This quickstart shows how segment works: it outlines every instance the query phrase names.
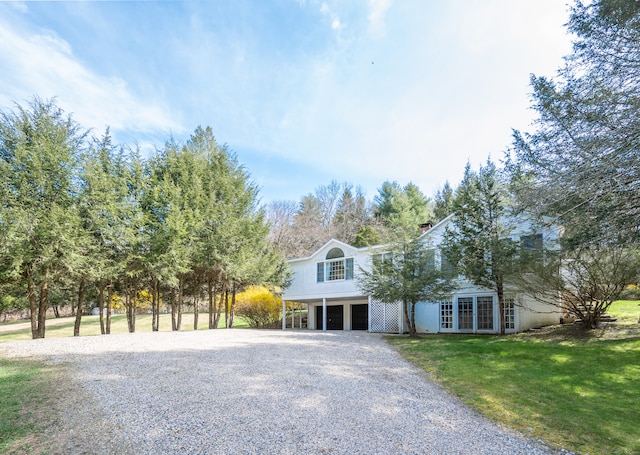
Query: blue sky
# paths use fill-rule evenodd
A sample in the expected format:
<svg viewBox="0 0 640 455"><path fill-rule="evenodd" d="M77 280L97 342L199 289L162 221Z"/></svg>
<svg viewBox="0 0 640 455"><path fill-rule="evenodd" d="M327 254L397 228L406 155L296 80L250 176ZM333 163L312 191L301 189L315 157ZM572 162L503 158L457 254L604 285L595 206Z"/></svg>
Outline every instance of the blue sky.
<svg viewBox="0 0 640 455"><path fill-rule="evenodd" d="M430 196L447 181L457 185L468 160L476 167L490 156L498 161L510 142L512 128L527 130L535 114L529 109L529 74L553 76L571 47L563 25L568 20L568 8L564 0L234 0L177 2L0 2L0 109L12 109L14 101L24 105L34 94L44 98L56 96L59 106L99 137L108 124L116 141L128 144L138 143L145 151L161 146L171 136L184 142L198 125L211 126L219 142L228 145L261 188L261 200L297 199L334 179L360 185L371 199L385 180L415 183Z"/></svg>

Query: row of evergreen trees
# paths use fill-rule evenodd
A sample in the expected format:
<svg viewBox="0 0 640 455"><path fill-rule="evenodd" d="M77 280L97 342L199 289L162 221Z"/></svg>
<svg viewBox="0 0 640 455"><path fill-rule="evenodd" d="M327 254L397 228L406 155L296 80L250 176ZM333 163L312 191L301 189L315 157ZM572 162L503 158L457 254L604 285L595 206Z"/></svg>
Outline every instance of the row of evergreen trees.
<svg viewBox="0 0 640 455"><path fill-rule="evenodd" d="M108 131L99 139L93 138L51 101L34 98L27 107L17 105L15 110L0 115L0 173L3 177L0 189L0 289L4 304L26 298L31 316L32 336L37 339L45 336L45 316L52 296L64 292L74 294L76 318L75 335L79 334L80 320L88 295L96 302L100 312L102 333L109 333L110 310L113 293L118 293L124 300L130 332L134 331L138 294L143 288L152 294L153 330L158 330L161 302L171 305L174 330L179 330L184 296L208 301L208 328L216 328L221 313L238 290L250 284L282 285L286 279L282 256L267 239L269 226L257 203L258 189L227 148L218 144L210 128L197 128L185 145L170 140L147 160L137 150L114 145ZM194 305L198 325L198 305Z"/></svg>

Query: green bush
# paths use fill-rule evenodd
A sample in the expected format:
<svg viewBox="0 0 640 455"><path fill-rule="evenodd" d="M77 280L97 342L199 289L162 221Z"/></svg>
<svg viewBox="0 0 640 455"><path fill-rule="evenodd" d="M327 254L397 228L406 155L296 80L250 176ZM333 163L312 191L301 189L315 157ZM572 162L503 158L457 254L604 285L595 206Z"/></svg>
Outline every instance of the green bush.
<svg viewBox="0 0 640 455"><path fill-rule="evenodd" d="M619 299L622 300L640 300L640 288L634 285L630 285L625 288L620 294Z"/></svg>

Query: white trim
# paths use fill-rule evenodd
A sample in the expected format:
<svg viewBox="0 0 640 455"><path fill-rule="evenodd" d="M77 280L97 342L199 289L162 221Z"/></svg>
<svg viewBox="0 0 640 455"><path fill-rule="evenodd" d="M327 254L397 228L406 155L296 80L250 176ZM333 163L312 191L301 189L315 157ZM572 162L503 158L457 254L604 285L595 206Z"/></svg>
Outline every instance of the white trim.
<svg viewBox="0 0 640 455"><path fill-rule="evenodd" d="M468 293L456 295L452 298L453 304L453 333L477 333L481 334L496 333L500 333L500 322L499 307L496 294L489 292L480 292L476 293ZM478 329L478 325L477 316L478 318L477 301L478 297L492 297L493 329ZM458 300L461 298L472 298L472 329L459 329L459 305Z"/></svg>

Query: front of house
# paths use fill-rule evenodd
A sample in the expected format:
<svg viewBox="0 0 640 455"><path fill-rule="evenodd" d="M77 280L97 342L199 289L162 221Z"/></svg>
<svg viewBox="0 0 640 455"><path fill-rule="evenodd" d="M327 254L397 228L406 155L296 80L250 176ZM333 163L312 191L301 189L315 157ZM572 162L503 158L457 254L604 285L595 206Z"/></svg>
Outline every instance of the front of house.
<svg viewBox="0 0 640 455"><path fill-rule="evenodd" d="M334 239L328 242L310 256L287 261L293 273L292 285L283 293L283 300L305 304L308 309L307 328L318 330L367 330L371 332L402 333L406 330L402 302L379 302L362 293L357 285L357 274L363 270L370 270L373 257L382 253L385 246L357 248ZM416 306L415 318L417 331L423 333L498 333L500 329L500 319L496 292L479 287L460 277L460 286L450 298L439 302L419 302ZM514 289L507 289L505 296L505 313L506 331L510 333L520 332L535 327L558 323L561 313L560 306L541 303ZM439 248L446 228L452 221L453 216L449 216L423 234L427 248L433 248L435 267L446 267L446 261ZM547 228L531 235L531 224L521 220L513 234L522 244L541 245L543 241L555 241L559 234L556 228Z"/></svg>

